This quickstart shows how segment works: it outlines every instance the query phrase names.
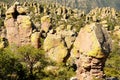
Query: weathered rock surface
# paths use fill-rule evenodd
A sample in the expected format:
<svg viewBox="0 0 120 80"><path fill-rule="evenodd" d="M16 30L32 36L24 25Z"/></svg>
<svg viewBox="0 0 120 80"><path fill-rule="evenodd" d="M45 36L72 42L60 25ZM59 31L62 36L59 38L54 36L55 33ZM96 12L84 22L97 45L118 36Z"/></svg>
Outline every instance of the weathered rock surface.
<svg viewBox="0 0 120 80"><path fill-rule="evenodd" d="M120 26L115 26L115 28L113 34L115 36L119 39L120 39L120 28L119 30Z"/></svg>
<svg viewBox="0 0 120 80"><path fill-rule="evenodd" d="M47 54L50 58L52 60L59 63L59 62L63 62L64 58L67 54L67 52L68 52L66 47L65 47L60 35L50 34L48 34L44 42L44 49L47 53Z"/></svg>
<svg viewBox="0 0 120 80"><path fill-rule="evenodd" d="M43 16L41 19L41 30L47 33L49 30L51 25L50 21L51 23L50 17L48 16Z"/></svg>
<svg viewBox="0 0 120 80"><path fill-rule="evenodd" d="M6 47L7 43L4 41L7 39L4 38L0 38L0 49L4 49L2 48Z"/></svg>
<svg viewBox="0 0 120 80"><path fill-rule="evenodd" d="M37 48L41 45L39 45L40 43L39 38L40 38L39 34L41 33L37 32L33 33L33 26L29 16L26 15L24 8L20 6L19 2L16 2L14 5L9 8L6 12L6 17L4 23L5 27L7 32L6 37L7 38L10 45L14 45L12 44L19 46L30 44L31 44L35 47Z"/></svg>
<svg viewBox="0 0 120 80"><path fill-rule="evenodd" d="M107 7L103 7L105 8L96 8L92 10L88 13L86 17L86 21L92 21L97 22L98 21L102 21L108 18L109 16L109 18L113 18L116 19L117 18L117 14L118 14L116 10L113 8Z"/></svg>
<svg viewBox="0 0 120 80"><path fill-rule="evenodd" d="M47 53L48 57L50 57L50 59L58 63L61 62L66 62L66 61L69 57L70 56L70 52L72 48L73 43L75 39L75 32L71 31L72 30L67 30L63 29L63 26L59 26L59 27L55 29L55 34L54 31L50 31L47 35L47 37L45 38L43 46L44 46L44 49Z"/></svg>
<svg viewBox="0 0 120 80"><path fill-rule="evenodd" d="M109 37L107 33L103 28L102 30L102 25L95 23L91 23L93 24L87 25L83 28L80 31L78 35L78 36L75 41L73 50L71 51L74 53L70 54L77 58L76 62L77 66L77 76L78 80L91 80L95 78L96 78L100 80L104 77L103 69L105 62L105 61L107 57L110 52L111 48L111 43Z"/></svg>
<svg viewBox="0 0 120 80"><path fill-rule="evenodd" d="M76 9L73 10L69 8L60 6L61 5L52 5L50 4L45 6L35 2L29 3L30 2L22 4L25 8L21 7L19 3L17 2L6 11L6 19L5 17L4 25L6 29L6 36L5 38L7 38L10 45L16 44L14 45L20 46L30 44L36 48L40 48L40 40L42 40L41 43L45 52L46 56L50 58L53 61L57 62L58 64L62 62L66 63L67 65L71 64L68 60L75 62L77 66L77 76L78 80L91 80L95 78L99 79L99 80L103 78L104 76L103 69L107 56L108 56L111 49L111 43L110 45L111 40L110 40L107 32L104 28L108 28L108 21L110 21L106 19L111 19L115 20L118 16L116 11L112 8L106 7L108 8L97 8L91 11L90 13L86 14L83 12ZM119 25L117 26L116 26L114 31L114 35L120 37L119 33L120 33ZM0 48L5 48L4 37L0 37ZM49 68L48 66L48 72L56 68L50 66ZM40 66L40 63L38 63L33 66L36 67ZM92 23L92 24L87 25L84 27L83 26L87 23ZM37 30L32 24L34 23L36 27L37 25ZM74 79L76 80L76 77L71 79L75 80ZM94 22L98 22L97 23L93 23ZM82 26L83 28L81 29L80 29ZM31 21L32 19L33 23Z"/></svg>
<svg viewBox="0 0 120 80"><path fill-rule="evenodd" d="M31 45L35 47L35 48L39 48L40 46L40 32L34 32L33 34L32 32L31 39Z"/></svg>

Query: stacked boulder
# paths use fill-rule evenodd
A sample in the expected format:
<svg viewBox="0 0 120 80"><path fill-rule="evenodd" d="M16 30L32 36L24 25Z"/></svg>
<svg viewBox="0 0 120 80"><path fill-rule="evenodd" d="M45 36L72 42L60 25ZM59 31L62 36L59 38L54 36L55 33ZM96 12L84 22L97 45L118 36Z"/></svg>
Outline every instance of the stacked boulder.
<svg viewBox="0 0 120 80"><path fill-rule="evenodd" d="M20 6L19 2L16 2L14 5L9 8L6 12L6 17L4 23L7 33L6 34L6 38L7 38L10 45L22 46L23 45L31 44L35 47L37 48L40 47L40 40L39 42L40 38L39 40L40 36L40 33L38 32L36 32L35 28L33 26L29 16L27 16L24 8Z"/></svg>
<svg viewBox="0 0 120 80"><path fill-rule="evenodd" d="M74 47L72 51L71 55L75 55L72 57L76 57L77 72L77 76L78 80L95 80L93 79L103 80L104 75L105 77L103 70L107 56L109 55L111 48L111 40L108 35L106 30L102 28L102 25L97 23L94 23L87 25L81 29L74 43Z"/></svg>

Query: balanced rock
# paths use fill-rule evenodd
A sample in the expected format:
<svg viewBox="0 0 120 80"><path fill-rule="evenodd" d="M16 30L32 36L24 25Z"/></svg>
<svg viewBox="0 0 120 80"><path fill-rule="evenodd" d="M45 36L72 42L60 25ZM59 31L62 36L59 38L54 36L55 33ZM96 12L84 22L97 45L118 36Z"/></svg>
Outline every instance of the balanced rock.
<svg viewBox="0 0 120 80"><path fill-rule="evenodd" d="M77 58L76 62L77 66L77 76L78 80L94 80L92 79L96 78L100 80L104 77L103 69L105 62L105 61L110 52L111 48L111 41L107 33L107 31L104 31L106 30L102 28L102 25L95 23L91 23L93 24L87 25L81 29L74 43L74 47L72 51L71 56L72 56Z"/></svg>

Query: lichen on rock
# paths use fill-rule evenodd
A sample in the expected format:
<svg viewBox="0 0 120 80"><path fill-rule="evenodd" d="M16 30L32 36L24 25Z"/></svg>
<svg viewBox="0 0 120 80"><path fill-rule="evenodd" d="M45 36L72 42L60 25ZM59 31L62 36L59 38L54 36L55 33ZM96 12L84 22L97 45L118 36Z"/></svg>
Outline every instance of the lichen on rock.
<svg viewBox="0 0 120 80"><path fill-rule="evenodd" d="M72 54L74 58L75 57L76 57L77 71L77 76L79 80L93 80L93 77L100 79L102 79L104 75L103 70L103 66L104 68L105 61L111 50L111 42L109 37L107 31L104 30L106 29L103 29L101 24L96 23L92 23L92 24L87 25L81 29L78 35L78 36L75 41L73 51L72 49L71 56ZM96 62L94 61L95 59L96 61ZM73 55L75 54L75 56Z"/></svg>
<svg viewBox="0 0 120 80"><path fill-rule="evenodd" d="M67 54L67 48L65 47L60 35L57 35L48 33L48 34L45 40L43 45L44 49L47 53L47 54L51 60L52 60L58 63L61 62L63 62L64 58Z"/></svg>
<svg viewBox="0 0 120 80"><path fill-rule="evenodd" d="M9 8L6 12L6 17L4 23L6 30L7 31L6 36L8 40L10 46L14 44L14 45L21 46L25 45L32 44L33 46L38 48L40 46L39 43L40 45L40 40L38 40L40 36L37 36L33 33L32 33L35 28L33 28L33 27L30 16L26 15L26 13L25 9L21 6L19 2L16 2L14 5ZM33 41L33 37L37 37L35 41L35 38ZM38 35L40 34L39 32ZM31 39L32 37L32 41Z"/></svg>

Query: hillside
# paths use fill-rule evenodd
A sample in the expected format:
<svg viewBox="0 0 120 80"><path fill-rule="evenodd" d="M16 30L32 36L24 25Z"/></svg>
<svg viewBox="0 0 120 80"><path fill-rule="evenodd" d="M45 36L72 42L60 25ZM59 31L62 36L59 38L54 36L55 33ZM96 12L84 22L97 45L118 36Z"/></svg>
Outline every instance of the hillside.
<svg viewBox="0 0 120 80"><path fill-rule="evenodd" d="M11 4L7 2L0 3L0 80L110 80L114 79L119 80L120 78L120 21L120 12L113 8L108 7L94 8L87 13L81 10L63 6L57 3L49 3L49 1L35 2L38 1L25 2L21 2L11 2Z"/></svg>
<svg viewBox="0 0 120 80"><path fill-rule="evenodd" d="M92 9L93 9L97 7L112 7L118 10L120 10L120 0L113 0L115 1L111 0L44 0L46 1L38 0L25 0L28 2L32 1L43 2L49 3L50 2L54 2L55 3L56 2L62 4L60 5L65 5L72 8L75 8L86 11L87 12L88 12ZM12 2L16 0L11 1L13 0L0 0L0 1L7 2L13 3ZM24 2L24 0L17 0L20 1Z"/></svg>
<svg viewBox="0 0 120 80"><path fill-rule="evenodd" d="M70 7L75 8L81 9L88 12L89 11L94 8L97 7L112 7L118 10L120 10L120 0L113 0L115 1L111 0L66 0L66 5ZM63 0L59 0L57 1L61 4L63 4L64 1Z"/></svg>

